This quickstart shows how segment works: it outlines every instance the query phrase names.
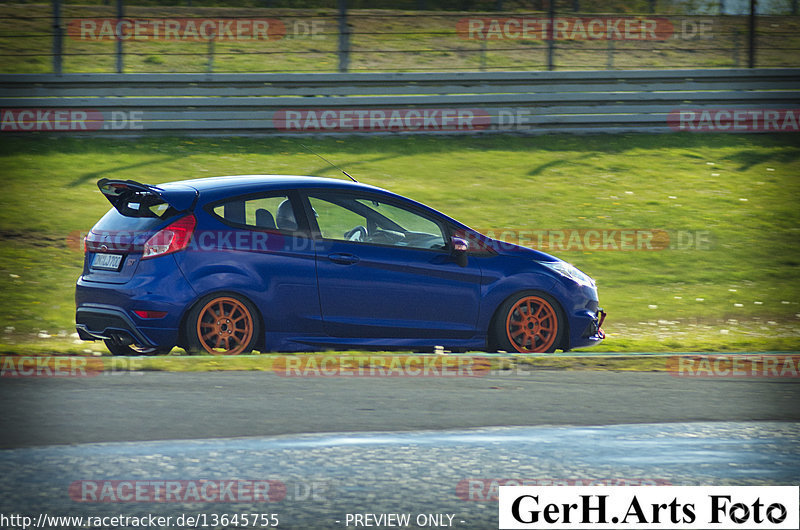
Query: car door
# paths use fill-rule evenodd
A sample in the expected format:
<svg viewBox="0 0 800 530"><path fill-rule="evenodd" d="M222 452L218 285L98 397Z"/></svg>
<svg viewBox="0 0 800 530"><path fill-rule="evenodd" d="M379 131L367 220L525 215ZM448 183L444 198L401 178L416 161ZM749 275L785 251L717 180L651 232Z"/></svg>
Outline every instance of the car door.
<svg viewBox="0 0 800 530"><path fill-rule="evenodd" d="M330 336L361 338L468 338L475 335L479 306L481 273L476 261L471 258L465 266L459 265L453 257L447 228L443 220L410 204L380 195L333 191L312 191L308 195L319 237L316 249L318 287L324 330Z"/></svg>
<svg viewBox="0 0 800 530"><path fill-rule="evenodd" d="M198 215L209 216L200 218L198 224L205 227L194 234L193 245L181 257L180 265L186 277L199 293L230 290L245 294L256 304L263 318L268 340L277 339L276 333L286 333L288 337L323 334L320 320L314 246L304 214L296 216L294 212L303 212L299 196L295 191L277 190L266 190L253 194L226 198L209 204Z"/></svg>

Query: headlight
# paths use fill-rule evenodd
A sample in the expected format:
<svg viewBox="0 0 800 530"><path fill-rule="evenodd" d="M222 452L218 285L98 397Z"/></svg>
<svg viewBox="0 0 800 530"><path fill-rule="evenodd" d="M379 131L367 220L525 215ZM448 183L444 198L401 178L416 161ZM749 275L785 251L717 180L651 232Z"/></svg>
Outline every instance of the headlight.
<svg viewBox="0 0 800 530"><path fill-rule="evenodd" d="M595 283L593 279L571 264L561 261L549 262L539 261L538 263L554 271L562 276L570 279L582 286L595 287Z"/></svg>

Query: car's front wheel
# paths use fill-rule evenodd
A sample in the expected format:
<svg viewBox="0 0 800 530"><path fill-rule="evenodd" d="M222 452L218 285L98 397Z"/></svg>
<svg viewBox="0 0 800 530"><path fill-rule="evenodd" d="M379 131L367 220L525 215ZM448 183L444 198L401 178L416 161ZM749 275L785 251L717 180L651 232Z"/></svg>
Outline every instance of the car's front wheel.
<svg viewBox="0 0 800 530"><path fill-rule="evenodd" d="M250 352L256 345L260 331L260 327L256 311L252 303L236 294L223 293L206 296L198 302L189 313L185 326L187 349L192 352L204 352L217 355L234 355Z"/></svg>
<svg viewBox="0 0 800 530"><path fill-rule="evenodd" d="M497 345L502 349L510 352L525 353L552 353L561 343L565 326L560 306L553 298L546 294L536 291L527 291L514 296L505 301L500 308L494 323L494 334Z"/></svg>

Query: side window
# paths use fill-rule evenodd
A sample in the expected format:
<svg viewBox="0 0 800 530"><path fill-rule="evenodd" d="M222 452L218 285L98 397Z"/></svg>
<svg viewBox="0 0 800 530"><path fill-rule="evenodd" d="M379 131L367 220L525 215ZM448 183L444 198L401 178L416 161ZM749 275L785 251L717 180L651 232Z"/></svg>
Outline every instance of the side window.
<svg viewBox="0 0 800 530"><path fill-rule="evenodd" d="M396 204L383 202L379 199L363 197L346 194L335 194L317 193L309 197L322 237L329 239L426 249L445 249L446 245L443 228L436 221L416 211Z"/></svg>
<svg viewBox="0 0 800 530"><path fill-rule="evenodd" d="M292 203L287 195L274 195L250 198L236 198L217 205L212 209L212 213L228 224L268 230L296 231L299 227Z"/></svg>
<svg viewBox="0 0 800 530"><path fill-rule="evenodd" d="M353 235L348 233L360 226L366 227L367 222L365 217L348 208L344 205L338 202L331 202L327 200L315 197L309 197L322 237L328 239L332 239L345 240L352 239Z"/></svg>

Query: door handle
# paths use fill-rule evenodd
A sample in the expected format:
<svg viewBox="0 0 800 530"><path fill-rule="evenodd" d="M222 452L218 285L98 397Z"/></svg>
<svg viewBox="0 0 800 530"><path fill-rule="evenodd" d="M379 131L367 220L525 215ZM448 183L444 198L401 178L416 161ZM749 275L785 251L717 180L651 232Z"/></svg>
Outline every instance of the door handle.
<svg viewBox="0 0 800 530"><path fill-rule="evenodd" d="M356 263L361 259L355 255L344 253L336 253L328 255L328 259L333 262L338 264L347 265L351 265Z"/></svg>

